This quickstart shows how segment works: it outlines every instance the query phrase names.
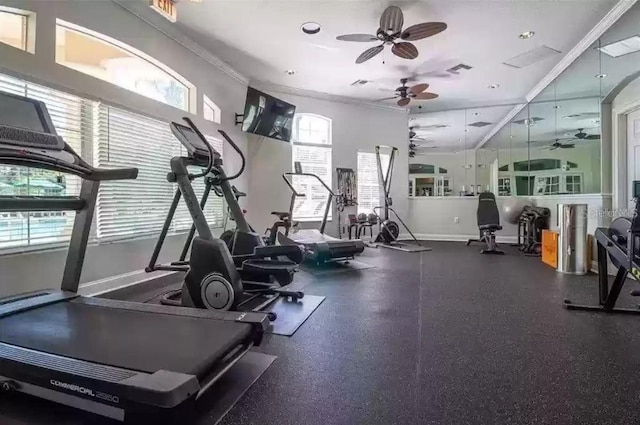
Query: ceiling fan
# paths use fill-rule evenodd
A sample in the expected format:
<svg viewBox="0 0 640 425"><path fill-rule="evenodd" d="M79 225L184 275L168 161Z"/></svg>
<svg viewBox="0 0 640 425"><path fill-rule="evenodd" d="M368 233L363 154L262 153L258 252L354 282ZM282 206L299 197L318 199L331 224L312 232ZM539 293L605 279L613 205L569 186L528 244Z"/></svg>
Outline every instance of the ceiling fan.
<svg viewBox="0 0 640 425"><path fill-rule="evenodd" d="M392 53L401 58L408 59L414 59L418 57L419 53L417 47L409 41L414 41L426 38L437 34L443 31L447 28L447 24L442 22L428 22L414 25L407 28L403 31L404 18L402 10L396 6L389 6L383 13L380 19L380 26L375 35L365 34L349 34L338 36L337 40L353 42L381 42L382 44L365 50L356 60L357 65L362 63L376 56L383 50L385 45L392 45ZM403 41L396 41L399 39Z"/></svg>
<svg viewBox="0 0 640 425"><path fill-rule="evenodd" d="M585 133L583 128L580 128L576 134L574 135L576 139L583 140L599 140L601 135L597 134L589 134Z"/></svg>
<svg viewBox="0 0 640 425"><path fill-rule="evenodd" d="M428 92L424 91L430 86L425 83L418 84L411 87L407 86L408 79L400 79L402 86L395 89L395 95L391 97L375 100L377 102L399 98L396 105L403 107L410 103L411 99L424 100L429 100L437 98L438 94Z"/></svg>
<svg viewBox="0 0 640 425"><path fill-rule="evenodd" d="M550 144L543 148L544 149L548 150L565 149L571 149L575 148L575 144L573 143L562 143L561 144L560 139L556 139Z"/></svg>

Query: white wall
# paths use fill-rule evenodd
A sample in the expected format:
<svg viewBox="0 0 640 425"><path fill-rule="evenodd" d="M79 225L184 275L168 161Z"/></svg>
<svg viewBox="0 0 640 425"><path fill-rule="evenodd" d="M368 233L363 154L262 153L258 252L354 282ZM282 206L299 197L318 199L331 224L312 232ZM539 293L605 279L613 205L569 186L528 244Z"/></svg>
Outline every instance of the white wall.
<svg viewBox="0 0 640 425"><path fill-rule="evenodd" d="M612 106L614 109L618 109L626 105L637 101L640 97L640 77L637 78L624 88L615 98L612 102Z"/></svg>
<svg viewBox="0 0 640 425"><path fill-rule="evenodd" d="M357 169L357 154L359 150L374 152L374 146L379 145L395 146L399 149L394 168L391 191L394 202L394 209L404 218L407 214L408 148L408 115L406 111L387 109L382 109L369 106L330 101L278 92L265 87L256 86L260 89L295 105L297 113L312 113L331 118L333 135L332 169L339 167ZM292 169L291 144L267 139L252 138L249 143L250 173L252 177L249 183L249 196L248 219L259 232L270 226L274 221L268 212L276 210L284 211L288 210L291 194L282 179L281 174ZM337 236L337 214L334 209L332 222L327 224L326 233ZM301 223L301 227L317 227L319 223ZM333 189L337 188L335 173L333 170Z"/></svg>
<svg viewBox="0 0 640 425"><path fill-rule="evenodd" d="M222 108L222 125L246 152L246 136L233 126L234 113L243 110L247 86L221 71L210 63L111 1L40 1L0 0L0 4L37 13L36 55L0 44L0 72L6 73L88 98L102 101L164 120L179 120L187 113L56 64L54 56L56 18L82 26L119 40L159 60L187 79L198 88L197 102L200 115L203 92ZM1 295L32 289L55 287L59 285L64 261L64 250L59 250L0 257ZM89 247L81 282L86 282L144 268L154 246L155 238ZM171 237L167 242L167 253L163 260L178 257L181 245L181 237ZM229 146L225 146L226 167L229 172L237 169L238 159ZM216 134L218 125L195 118L206 134ZM248 169L244 176L234 183L242 190L246 190L250 175Z"/></svg>
<svg viewBox="0 0 640 425"><path fill-rule="evenodd" d="M477 236L478 232L476 214L478 202L477 197L453 197L449 198L415 198L410 200L409 217L409 222L413 232L425 239L440 240L464 240ZM517 198L529 201L533 205L549 208L551 212L550 227L554 229L557 225L557 204L584 204L588 206L589 215L587 221L588 233L592 235L597 227L606 226L610 222L602 211L611 208L611 196L597 194L593 195L574 195L523 197ZM506 222L503 211L504 203L510 198L498 197L497 202L501 215L501 223L503 230L497 232L498 241L512 241L517 234L517 226ZM460 222L454 221L457 216Z"/></svg>

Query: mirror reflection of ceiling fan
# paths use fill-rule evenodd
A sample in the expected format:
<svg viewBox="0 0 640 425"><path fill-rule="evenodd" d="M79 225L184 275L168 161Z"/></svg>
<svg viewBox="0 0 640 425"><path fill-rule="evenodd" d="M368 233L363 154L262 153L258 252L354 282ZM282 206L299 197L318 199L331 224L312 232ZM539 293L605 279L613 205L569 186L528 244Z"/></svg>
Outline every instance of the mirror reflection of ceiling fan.
<svg viewBox="0 0 640 425"><path fill-rule="evenodd" d="M337 40L353 42L381 42L382 44L365 50L356 60L357 65L367 61L379 54L383 50L385 45L392 46L391 50L393 54L401 58L408 59L414 59L418 57L419 53L417 48L411 41L420 40L437 34L443 31L447 28L447 24L440 22L428 22L414 25L403 30L404 18L402 10L396 6L389 6L383 13L380 19L380 26L375 35L367 34L350 34L338 36Z"/></svg>
<svg viewBox="0 0 640 425"><path fill-rule="evenodd" d="M567 149L571 149L575 148L575 144L573 143L562 143L561 144L560 139L556 139L550 144L545 147L541 148L546 150Z"/></svg>
<svg viewBox="0 0 640 425"><path fill-rule="evenodd" d="M438 94L427 92L429 85L425 83L417 84L410 87L406 85L408 81L404 78L400 80L402 86L395 89L395 95L391 97L375 100L379 102L398 98L397 105L403 107L409 104L412 99L421 100L431 100L437 98Z"/></svg>

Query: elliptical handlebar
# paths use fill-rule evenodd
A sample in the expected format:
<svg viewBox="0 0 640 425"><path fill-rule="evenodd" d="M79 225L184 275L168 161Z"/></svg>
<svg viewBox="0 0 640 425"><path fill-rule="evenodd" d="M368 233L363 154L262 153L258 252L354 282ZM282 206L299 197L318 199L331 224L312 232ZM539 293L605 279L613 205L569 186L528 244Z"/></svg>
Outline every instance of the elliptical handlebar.
<svg viewBox="0 0 640 425"><path fill-rule="evenodd" d="M206 170L196 175L192 175L191 178L201 178L211 173L214 166L214 153L215 151L195 124L189 117L183 117L183 119L190 128L207 147L209 154L209 160ZM236 179L244 172L246 165L246 158L241 150L234 141L230 138L226 132L222 130L217 130L232 147L241 158L241 165L240 170L231 176L220 177L216 177L218 184L222 182L229 181Z"/></svg>

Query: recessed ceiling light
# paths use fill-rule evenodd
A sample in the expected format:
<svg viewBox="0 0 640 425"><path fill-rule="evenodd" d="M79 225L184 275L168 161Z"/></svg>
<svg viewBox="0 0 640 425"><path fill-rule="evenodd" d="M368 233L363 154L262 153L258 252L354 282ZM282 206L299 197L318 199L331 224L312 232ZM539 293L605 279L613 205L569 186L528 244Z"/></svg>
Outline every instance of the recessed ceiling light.
<svg viewBox="0 0 640 425"><path fill-rule="evenodd" d="M596 119L592 120L593 123L597 125L598 123L599 125L601 121L599 119Z"/></svg>
<svg viewBox="0 0 640 425"><path fill-rule="evenodd" d="M640 35L636 35L629 38L622 40L600 47L599 50L608 55L615 58L628 54L640 51Z"/></svg>
<svg viewBox="0 0 640 425"><path fill-rule="evenodd" d="M295 74L295 70L287 70L284 72L288 75L290 75L290 76Z"/></svg>
<svg viewBox="0 0 640 425"><path fill-rule="evenodd" d="M594 77L601 79L603 79L607 77L607 74L603 73L599 74L598 74Z"/></svg>
<svg viewBox="0 0 640 425"><path fill-rule="evenodd" d="M564 136L573 136L573 134L571 133L564 133Z"/></svg>
<svg viewBox="0 0 640 425"><path fill-rule="evenodd" d="M535 33L534 31L526 31L519 35L519 38L524 40L532 37L536 34Z"/></svg>
<svg viewBox="0 0 640 425"><path fill-rule="evenodd" d="M552 107L555 109L560 109L561 107L561 105L556 105Z"/></svg>
<svg viewBox="0 0 640 425"><path fill-rule="evenodd" d="M321 29L321 25L319 23L313 22L307 22L303 24L302 23L301 29L304 33L310 35L314 35L319 33Z"/></svg>
<svg viewBox="0 0 640 425"><path fill-rule="evenodd" d="M496 89L500 87L500 85L498 84L492 84L487 87L490 89Z"/></svg>

